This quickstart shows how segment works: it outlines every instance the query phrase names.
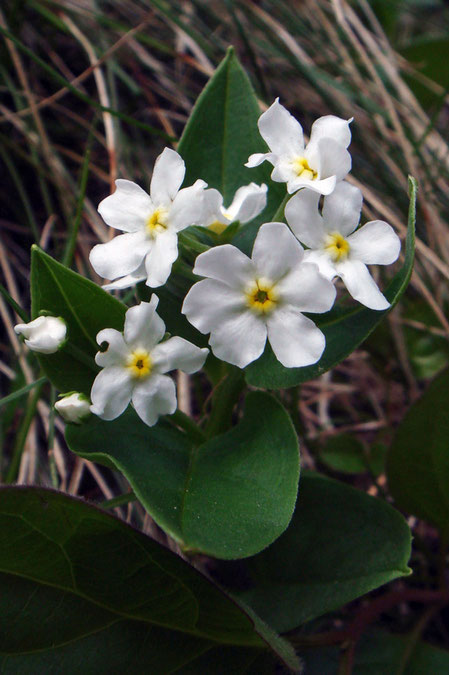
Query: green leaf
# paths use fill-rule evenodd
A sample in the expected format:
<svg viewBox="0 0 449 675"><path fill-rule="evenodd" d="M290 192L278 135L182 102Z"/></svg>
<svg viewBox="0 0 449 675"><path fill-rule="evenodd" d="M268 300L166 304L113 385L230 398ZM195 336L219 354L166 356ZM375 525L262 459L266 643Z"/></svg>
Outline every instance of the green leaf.
<svg viewBox="0 0 449 675"><path fill-rule="evenodd" d="M247 382L254 386L273 389L290 387L316 378L335 366L355 350L369 335L397 303L406 289L411 276L414 257L416 182L411 177L409 181L410 193L410 204L404 264L394 277L386 290L385 295L392 305L389 309L382 311L371 310L360 305L350 306L344 301L328 313L311 317L324 333L326 338L326 347L322 357L316 364L302 368L284 368L276 358L271 348L268 344L262 357L245 368Z"/></svg>
<svg viewBox="0 0 449 675"><path fill-rule="evenodd" d="M268 394L253 392L248 395L243 418L235 428L196 447L183 432L159 424L151 429L140 422L131 408L113 423L94 418L80 426L71 425L67 428L66 436L70 449L89 460L111 463L126 476L138 498L156 522L185 548L222 558L242 558L257 553L277 538L286 528L292 515L296 498L299 470L299 457L297 439L288 415L279 403Z"/></svg>
<svg viewBox="0 0 449 675"><path fill-rule="evenodd" d="M53 384L61 391L79 391L89 395L93 380L99 370L94 361L94 357L99 348L96 342L96 334L104 328L114 328L122 332L126 307L121 303L94 283L60 264L36 246L32 246L31 279L32 315L34 319L42 312L61 317L66 321L68 328L68 340L64 347L54 354L48 355L39 355L39 361L44 371Z"/></svg>
<svg viewBox="0 0 449 675"><path fill-rule="evenodd" d="M235 55L234 50L230 48L226 56L219 66L199 97L183 133L177 150L186 162L186 173L185 184L189 185L199 178L205 180L209 186L217 189L223 194L224 204L228 206L238 188L251 182L266 183L269 187L267 207L257 222L270 219L285 195L285 185L271 182L270 175L272 168L267 162L256 168L250 169L244 166L251 154L267 151L267 147L259 133L257 123L261 113L254 91L248 78ZM251 228L252 240L258 229Z"/></svg>
<svg viewBox="0 0 449 675"><path fill-rule="evenodd" d="M280 632L288 631L314 618L334 610L395 578L410 574L407 564L411 548L411 533L403 517L385 502L337 481L314 474L305 474L301 478L296 510L289 527L277 541L260 554L246 561L244 569L254 587L239 594L267 623ZM231 579L230 588L235 588Z"/></svg>
<svg viewBox="0 0 449 675"><path fill-rule="evenodd" d="M430 385L424 394L409 410L397 431L387 458L387 476L390 491L399 507L435 525L446 538L449 534L449 370L445 370Z"/></svg>
<svg viewBox="0 0 449 675"><path fill-rule="evenodd" d="M44 488L0 488L0 669L3 674L60 672L69 675L82 673L174 673L251 672L251 666L265 654L267 661L271 662L272 654L264 650L268 646L294 670L298 663L290 646L250 616L205 577L170 551L123 522L80 500ZM215 672L214 663L222 664Z"/></svg>
<svg viewBox="0 0 449 675"><path fill-rule="evenodd" d="M370 472L377 476L383 471L384 467L386 448L381 443L374 444L368 449L361 441L354 436L348 433L341 433L328 439L324 446L320 451L318 457L321 462L328 467L336 471L348 474L357 474Z"/></svg>

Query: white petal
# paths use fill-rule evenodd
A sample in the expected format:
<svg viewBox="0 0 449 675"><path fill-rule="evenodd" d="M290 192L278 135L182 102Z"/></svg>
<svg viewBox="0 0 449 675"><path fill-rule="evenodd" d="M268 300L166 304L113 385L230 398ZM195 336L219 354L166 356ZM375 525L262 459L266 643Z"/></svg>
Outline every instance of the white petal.
<svg viewBox="0 0 449 675"><path fill-rule="evenodd" d="M258 121L259 131L273 153L280 155L297 155L302 153L304 148L303 131L299 122L279 103L279 99L276 99L274 103L260 117Z"/></svg>
<svg viewBox="0 0 449 675"><path fill-rule="evenodd" d="M26 345L30 349L39 353L50 354L57 352L66 338L67 330L66 322L61 317L45 316L41 316L25 324L17 324L14 328L15 332L24 336Z"/></svg>
<svg viewBox="0 0 449 675"><path fill-rule="evenodd" d="M333 192L324 199L323 211L324 228L329 232L337 232L341 234L345 237L355 230L360 220L363 198L362 193L360 189L344 181L337 184Z"/></svg>
<svg viewBox="0 0 449 675"><path fill-rule="evenodd" d="M242 368L258 358L262 354L266 342L267 330L264 321L249 309L236 316L224 316L219 328L214 330L210 336L209 343L215 356L227 362Z"/></svg>
<svg viewBox="0 0 449 675"><path fill-rule="evenodd" d="M304 262L289 273L277 286L282 302L291 305L296 309L300 311L316 313L322 313L330 310L334 303L336 294L336 290L334 285L330 281L320 274L317 266L313 264Z"/></svg>
<svg viewBox="0 0 449 675"><path fill-rule="evenodd" d="M106 290L118 290L126 288L133 286L142 281L146 280L147 276L145 268L144 261L142 261L141 265L134 272L130 274L120 278L113 282L108 283L103 285L102 288Z"/></svg>
<svg viewBox="0 0 449 675"><path fill-rule="evenodd" d="M303 243L310 248L317 248L321 246L324 240L325 232L323 224L323 220L318 210L320 195L310 190L304 189L297 193L287 202L284 213L289 226L299 241Z"/></svg>
<svg viewBox="0 0 449 675"><path fill-rule="evenodd" d="M156 374L137 384L133 392L132 401L135 409L140 418L149 426L153 426L161 415L169 414L173 414L177 408L176 389L173 380L167 376Z"/></svg>
<svg viewBox="0 0 449 675"><path fill-rule="evenodd" d="M337 275L337 272L334 263L327 252L321 248L317 250L309 250L305 251L304 261L309 263L313 263L318 266L319 271L326 279L331 280Z"/></svg>
<svg viewBox="0 0 449 675"><path fill-rule="evenodd" d="M156 160L153 171L150 188L151 199L156 206L169 206L174 199L180 188L185 176L185 163L179 154L175 151L166 147Z"/></svg>
<svg viewBox="0 0 449 675"><path fill-rule="evenodd" d="M62 416L64 420L70 423L79 423L90 414L90 403L86 396L80 393L73 393L72 395L66 396L55 402L54 406L58 413Z"/></svg>
<svg viewBox="0 0 449 675"><path fill-rule="evenodd" d="M201 217L197 225L207 227L216 221L228 223L228 219L224 218L222 213L223 199L221 193L217 190L212 188L203 191L203 209Z"/></svg>
<svg viewBox="0 0 449 675"><path fill-rule="evenodd" d="M131 181L123 179L119 179L115 181L116 189L114 193L102 200L98 207L99 213L108 225L126 232L133 232L144 228L147 219L153 209L153 205L149 195L135 183Z"/></svg>
<svg viewBox="0 0 449 675"><path fill-rule="evenodd" d="M118 235L108 242L103 244L97 244L90 252L89 258L93 268L101 277L109 279L115 279L132 273L138 268L151 246L151 240L148 239L144 231L135 232Z"/></svg>
<svg viewBox="0 0 449 675"><path fill-rule="evenodd" d="M365 265L361 261L348 259L343 263L338 263L336 267L338 274L343 280L351 296L362 304L374 310L384 310L388 308L390 304L380 291Z"/></svg>
<svg viewBox="0 0 449 675"><path fill-rule="evenodd" d="M92 400L91 412L97 415L104 420L111 420L121 415L127 407L130 401L133 387L133 382L126 368L116 366L104 369L97 375L93 383L91 391L91 402Z"/></svg>
<svg viewBox="0 0 449 675"><path fill-rule="evenodd" d="M318 118L312 125L310 139L311 142L317 142L320 138L332 139L337 142L345 148L347 148L351 141L351 131L349 125L352 120L353 119L347 120L332 115L329 115Z"/></svg>
<svg viewBox="0 0 449 675"><path fill-rule="evenodd" d="M399 238L390 225L383 221L376 220L368 222L348 238L348 242L350 245L350 257L360 260L366 264L379 264L386 265L391 264L396 261L399 255L401 247L401 243Z"/></svg>
<svg viewBox="0 0 449 675"><path fill-rule="evenodd" d="M223 282L212 279L205 279L193 285L185 298L181 312L185 314L190 323L203 333L207 333L216 328L223 322L225 316L239 316L246 308L245 296L242 290L235 290Z"/></svg>
<svg viewBox="0 0 449 675"><path fill-rule="evenodd" d="M152 350L151 355L154 365L158 372L163 373L178 369L190 374L196 372L202 367L209 352L208 348L199 348L183 338L175 336L158 345Z"/></svg>
<svg viewBox="0 0 449 675"><path fill-rule="evenodd" d="M143 302L128 309L125 316L124 335L125 342L130 346L139 346L150 351L162 339L165 333L165 325L163 321L156 312L159 299L154 293L149 302Z"/></svg>
<svg viewBox="0 0 449 675"><path fill-rule="evenodd" d="M260 165L265 161L269 161L274 165L277 160L277 156L273 153L255 153L250 156L245 164L245 166L249 168L253 168Z"/></svg>
<svg viewBox="0 0 449 675"><path fill-rule="evenodd" d="M198 275L212 278L223 282L235 289L240 289L246 286L249 280L254 278L255 270L254 266L250 259L236 247L229 244L226 244L212 248L196 257L195 265L193 272Z"/></svg>
<svg viewBox="0 0 449 675"><path fill-rule="evenodd" d="M300 264L304 256L304 251L300 243L285 224L281 223L266 223L260 227L254 243L252 254L252 260L256 268L258 277L265 277L272 281L276 281L281 278L289 271L296 266Z"/></svg>
<svg viewBox="0 0 449 675"><path fill-rule="evenodd" d="M195 224L201 225L201 222L204 210L204 188L207 184L198 179L195 184L179 191L174 200L168 215L170 228L177 232Z"/></svg>
<svg viewBox="0 0 449 675"><path fill-rule="evenodd" d="M288 368L307 366L317 362L323 353L325 345L325 338L323 334L310 319L289 307L284 307L272 313L267 320L268 338L274 353L281 364Z"/></svg>
<svg viewBox="0 0 449 675"><path fill-rule="evenodd" d="M267 199L267 187L265 184L259 185L251 182L249 185L243 186L238 189L231 204L226 210L226 214L230 221L238 220L243 224L248 222L254 218L262 212L266 205Z"/></svg>
<svg viewBox="0 0 449 675"><path fill-rule="evenodd" d="M335 176L331 176L323 179L316 179L312 180L299 177L289 180L287 184L287 190L290 195L301 188L307 188L319 194L326 195L330 194L334 190L337 180Z"/></svg>
<svg viewBox="0 0 449 675"><path fill-rule="evenodd" d="M347 150L341 145L332 139L328 138L323 138L318 141L316 145L309 143L307 150L315 153L319 155L319 178L324 179L335 175L337 181L343 180L351 169L352 163L351 156ZM304 155L308 157L308 151ZM322 194L329 194L324 192Z"/></svg>
<svg viewBox="0 0 449 675"><path fill-rule="evenodd" d="M171 272L172 265L178 256L178 245L176 233L170 230L166 230L157 234L153 241L152 247L145 259L145 266L147 274L147 278L146 285L154 288L165 284Z"/></svg>
<svg viewBox="0 0 449 675"><path fill-rule="evenodd" d="M129 349L124 341L122 333L112 328L108 328L100 331L96 337L97 342L100 346L103 342L108 342L108 348L103 352L98 352L95 357L96 364L103 367L119 366L118 365L124 366L127 357L129 353Z"/></svg>

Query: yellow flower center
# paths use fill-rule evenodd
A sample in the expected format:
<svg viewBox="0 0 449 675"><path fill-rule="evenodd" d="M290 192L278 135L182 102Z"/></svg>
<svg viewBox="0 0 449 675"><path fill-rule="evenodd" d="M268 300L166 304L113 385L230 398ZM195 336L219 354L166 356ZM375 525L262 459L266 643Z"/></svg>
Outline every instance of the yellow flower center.
<svg viewBox="0 0 449 675"><path fill-rule="evenodd" d="M146 377L151 373L152 365L151 357L147 351L142 349L136 349L128 356L126 366L130 370L133 377L138 379Z"/></svg>
<svg viewBox="0 0 449 675"><path fill-rule="evenodd" d="M207 227L212 231L217 234L221 234L227 227L227 224L216 220Z"/></svg>
<svg viewBox="0 0 449 675"><path fill-rule="evenodd" d="M339 233L333 233L326 236L325 248L334 262L338 262L344 260L349 256L350 246L347 240Z"/></svg>
<svg viewBox="0 0 449 675"><path fill-rule="evenodd" d="M252 283L246 292L247 305L257 314L266 314L271 312L275 307L278 300L278 295L273 284L269 281L265 279L258 279Z"/></svg>
<svg viewBox="0 0 449 675"><path fill-rule="evenodd" d="M304 157L297 157L292 161L293 169L298 176L304 179L315 180L318 176L317 172L310 167L308 160Z"/></svg>
<svg viewBox="0 0 449 675"><path fill-rule="evenodd" d="M168 210L162 207L159 207L153 211L146 221L146 227L147 231L150 236L155 237L159 233L167 229L168 219Z"/></svg>

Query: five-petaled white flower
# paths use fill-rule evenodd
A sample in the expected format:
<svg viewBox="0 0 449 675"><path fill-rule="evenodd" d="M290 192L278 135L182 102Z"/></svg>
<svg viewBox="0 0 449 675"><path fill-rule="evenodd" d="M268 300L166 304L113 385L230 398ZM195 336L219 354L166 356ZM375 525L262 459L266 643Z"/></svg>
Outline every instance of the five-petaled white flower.
<svg viewBox="0 0 449 675"><path fill-rule="evenodd" d="M351 140L349 125L352 120L347 120L331 115L321 117L313 123L309 143L305 146L301 124L276 100L258 120L259 131L272 152L266 153L257 153L250 156L245 166L252 168L267 160L274 166L271 176L274 181L287 183L287 189L290 194L304 187L324 195L330 194L334 189L337 182L343 180L351 168L351 158L347 148Z"/></svg>
<svg viewBox="0 0 449 675"><path fill-rule="evenodd" d="M390 305L375 283L366 266L368 264L388 265L397 260L401 248L400 240L390 225L385 222L377 220L369 222L356 230L359 223L362 204L362 193L358 188L344 182L337 185L333 193L325 198L321 216L318 209L319 203L319 195L306 190L294 195L286 205L285 214L287 221L297 238L309 248L305 254L305 259L318 265L321 273L329 279L340 276L352 297L371 309L380 310L387 309Z"/></svg>
<svg viewBox="0 0 449 675"><path fill-rule="evenodd" d="M267 337L278 360L286 367L299 367L313 364L320 358L325 346L324 335L309 318L305 317L302 312L322 313L330 309L334 301L336 292L333 284L322 276L315 265L303 262L304 250L284 223L268 223L261 226L255 241L251 259L234 246L228 244L210 249L197 257L193 272L201 276L210 277L194 284L185 298L182 311L196 328L203 333L211 333L209 343L216 357L242 368L258 358L263 353Z"/></svg>
<svg viewBox="0 0 449 675"><path fill-rule="evenodd" d="M78 424L84 419L90 415L90 401L84 394L77 392L64 394L55 404L55 408L65 421Z"/></svg>
<svg viewBox="0 0 449 675"><path fill-rule="evenodd" d="M164 374L175 369L180 369L189 374L195 372L201 368L208 354L208 348L201 349L180 337L173 337L160 343L165 333L165 324L155 311L158 303L158 297L153 294L149 303L145 302L127 309L123 334L114 329L104 329L97 334L98 344L109 343L107 350L96 354L95 361L103 370L96 376L91 390L92 412L105 420L112 420L122 414L131 400L138 415L147 425L152 426L156 423L160 415L171 414L175 412L177 404L175 384L172 379Z"/></svg>
<svg viewBox="0 0 449 675"><path fill-rule="evenodd" d="M14 328L15 332L24 336L26 345L33 351L45 354L51 354L57 352L66 341L67 327L66 322L61 317L45 316L40 316L34 320L23 324L17 324Z"/></svg>
<svg viewBox="0 0 449 675"><path fill-rule="evenodd" d="M134 182L122 179L116 180L116 191L99 204L98 210L107 224L125 232L106 243L95 245L90 254L90 262L97 273L104 278L116 280L104 286L108 289L125 288L145 279L148 286L155 287L163 285L170 274L172 265L178 256L177 233L193 224L200 224L203 205L203 189L207 186L204 181L199 180L192 186L179 190L185 176L185 164L179 154L166 147L156 161L152 176L149 195Z"/></svg>
<svg viewBox="0 0 449 675"><path fill-rule="evenodd" d="M210 229L220 235L231 222L238 221L243 224L249 222L262 212L266 205L267 199L267 188L266 184L258 185L254 183L249 184L241 187L236 192L232 202L226 209L223 205L223 197L219 191L215 189L209 189L204 192L204 208L202 225Z"/></svg>

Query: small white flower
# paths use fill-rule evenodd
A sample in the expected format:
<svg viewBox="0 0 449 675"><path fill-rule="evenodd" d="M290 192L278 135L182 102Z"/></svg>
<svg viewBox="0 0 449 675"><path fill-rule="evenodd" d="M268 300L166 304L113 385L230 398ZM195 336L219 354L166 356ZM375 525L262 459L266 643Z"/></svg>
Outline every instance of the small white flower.
<svg viewBox="0 0 449 675"><path fill-rule="evenodd" d="M325 336L303 312L321 313L329 310L334 302L336 291L332 283L320 275L315 265L303 262L304 250L284 223L268 223L261 226L255 241L251 259L234 246L228 244L213 248L199 255L193 271L200 276L209 277L193 285L184 301L182 311L193 325L202 333L211 333L209 342L214 353L218 358L242 368L260 357L264 350L267 337L278 360L286 367L300 367L316 363L325 348Z"/></svg>
<svg viewBox="0 0 449 675"><path fill-rule="evenodd" d="M262 114L258 121L259 131L272 152L266 153L257 153L250 156L245 166L252 168L267 160L275 166L271 175L274 181L287 183L287 189L290 194L304 187L324 195L329 194L333 191L337 182L343 180L351 168L351 158L347 148L351 140L349 125L352 119L347 120L331 115L321 117L313 123L309 142L305 148L302 126L276 99L267 111Z"/></svg>
<svg viewBox="0 0 449 675"><path fill-rule="evenodd" d="M179 154L166 147L161 155L157 158L152 176L149 195L134 182L122 179L116 180L116 191L99 204L98 210L107 224L125 232L106 243L95 245L90 254L90 262L98 275L114 281L104 286L108 289L125 288L145 279L148 286L155 287L163 285L170 274L172 265L178 256L177 233L193 224L200 224L203 205L203 191L207 184L199 180L192 186L179 190L185 176L185 164Z"/></svg>
<svg viewBox="0 0 449 675"><path fill-rule="evenodd" d="M60 317L45 316L41 316L36 319L26 324L17 324L14 328L15 332L24 336L26 345L33 351L45 354L56 353L66 340L67 328L66 322Z"/></svg>
<svg viewBox="0 0 449 675"><path fill-rule="evenodd" d="M363 197L360 190L345 181L337 185L333 193L325 198L321 216L318 209L320 196L309 191L303 191L293 196L287 204L285 210L286 219L296 237L310 249L305 252L305 259L318 265L321 273L329 279L340 276L352 297L371 309L380 310L386 309L391 305L380 291L368 270L366 264L375 264L388 265L397 260L401 248L400 240L390 225L385 222L377 220L369 222L356 230L359 223Z"/></svg>
<svg viewBox="0 0 449 675"><path fill-rule="evenodd" d="M204 192L204 208L202 224L220 235L231 222L238 221L243 224L249 222L262 212L266 205L267 199L267 188L266 184L258 185L254 183L249 184L241 187L236 191L232 202L226 209L223 205L223 197L219 191L215 189L209 189Z"/></svg>
<svg viewBox="0 0 449 675"><path fill-rule="evenodd" d="M95 378L91 392L91 412L106 420L112 420L122 414L131 400L138 415L147 425L152 426L157 422L159 416L174 413L177 405L175 385L172 379L163 374L178 368L189 374L201 369L208 353L208 348L201 349L180 337L173 337L160 343L165 333L165 324L155 311L158 303L158 297L153 294L149 303L144 302L127 310L123 334L114 329L104 329L97 334L97 343L109 342L107 350L96 354L95 361L103 369Z"/></svg>
<svg viewBox="0 0 449 675"><path fill-rule="evenodd" d="M73 392L62 396L55 404L55 408L65 421L72 423L80 423L85 418L90 415L90 401L84 394L77 392Z"/></svg>

